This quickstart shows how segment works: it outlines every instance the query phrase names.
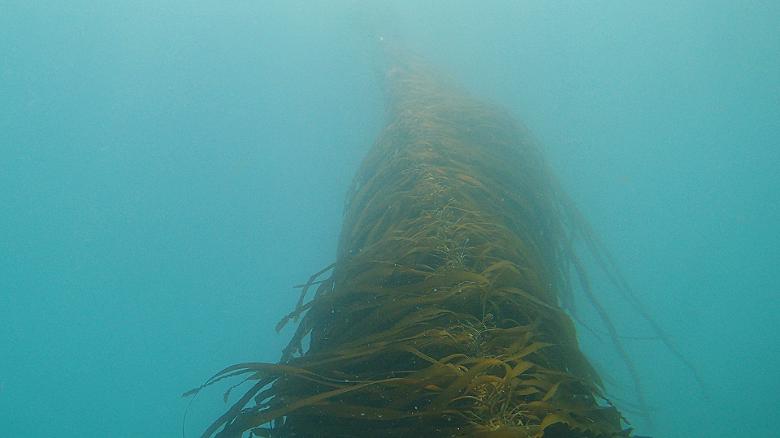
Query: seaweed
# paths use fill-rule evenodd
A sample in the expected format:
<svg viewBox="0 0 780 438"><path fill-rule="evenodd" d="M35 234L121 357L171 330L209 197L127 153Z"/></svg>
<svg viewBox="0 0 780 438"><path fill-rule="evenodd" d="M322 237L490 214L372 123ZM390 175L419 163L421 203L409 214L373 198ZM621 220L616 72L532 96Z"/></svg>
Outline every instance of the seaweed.
<svg viewBox="0 0 780 438"><path fill-rule="evenodd" d="M241 437L246 433L266 437L365 437L429 436L444 437L618 437L631 435L625 419L605 396L602 381L579 348L575 328L566 306L577 283L596 307L638 387L640 381L616 331L592 289L574 243L582 240L620 289L631 294L579 213L558 185L530 134L503 110L475 99L440 77L415 58L392 53L386 77L389 121L360 167L349 194L336 262L312 276L302 289L298 306L281 321L277 329L296 319L298 327L279 363L244 363L225 368L192 392L227 378L240 377L254 385L203 433L204 437ZM307 292L315 285L317 293L307 301Z"/></svg>

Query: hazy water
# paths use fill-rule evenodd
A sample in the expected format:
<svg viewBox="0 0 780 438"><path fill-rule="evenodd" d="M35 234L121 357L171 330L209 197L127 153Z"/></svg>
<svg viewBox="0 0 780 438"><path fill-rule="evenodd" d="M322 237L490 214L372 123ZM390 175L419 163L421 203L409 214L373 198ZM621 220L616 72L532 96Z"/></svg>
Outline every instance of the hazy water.
<svg viewBox="0 0 780 438"><path fill-rule="evenodd" d="M333 260L347 185L382 123L382 103L360 10L352 2L298 1L0 1L0 436L127 437L178 437L185 405L180 395L223 366L239 361L276 360L290 333L274 334L273 326L296 302L293 286ZM639 421L640 431L659 437L771 436L780 393L778 325L780 110L780 3L715 1L595 2L443 1L397 3L396 26L414 48L474 92L508 107L534 131L561 179L593 223L649 309L699 369L707 384L705 397L690 373L655 341L630 341L653 411L654 431ZM632 400L625 372L607 343L590 337L582 340L619 399ZM220 389L196 399L186 427L191 437L223 410ZM642 337L650 332L622 300L605 297L623 335Z"/></svg>

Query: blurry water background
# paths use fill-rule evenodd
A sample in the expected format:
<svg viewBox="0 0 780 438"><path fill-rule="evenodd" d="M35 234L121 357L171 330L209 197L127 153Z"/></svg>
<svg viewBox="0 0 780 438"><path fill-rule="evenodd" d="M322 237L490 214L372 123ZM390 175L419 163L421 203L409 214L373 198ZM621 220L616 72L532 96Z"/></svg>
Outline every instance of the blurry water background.
<svg viewBox="0 0 780 438"><path fill-rule="evenodd" d="M334 260L347 184L383 123L383 103L362 8L349 1L174 0L58 1L0 0L0 437L178 437L187 400L179 395L223 367L240 361L276 361L291 332L274 333L274 325L296 302L295 285ZM635 2L461 1L394 2L394 23L380 23L398 30L412 48L472 92L504 106L532 129L561 180L612 252L643 302L703 375L707 388L698 388L690 372L657 341L628 340L651 404L652 427L630 412L640 432L658 437L773 436L780 391L780 355L777 338L780 190L780 2L707 0ZM610 396L632 403L631 384L607 340L583 334L583 345L610 382ZM184 429L192 437L223 411L222 389L213 389L196 398ZM603 292L623 336L646 337L650 330L626 302ZM583 320L596 318L583 306Z"/></svg>

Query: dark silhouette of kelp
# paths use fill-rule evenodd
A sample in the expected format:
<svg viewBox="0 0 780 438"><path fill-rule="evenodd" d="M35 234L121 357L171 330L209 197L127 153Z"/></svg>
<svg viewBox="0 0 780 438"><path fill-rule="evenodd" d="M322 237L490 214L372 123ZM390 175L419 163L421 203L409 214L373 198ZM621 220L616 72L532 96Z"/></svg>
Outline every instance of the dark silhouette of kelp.
<svg viewBox="0 0 780 438"><path fill-rule="evenodd" d="M599 313L638 387L637 373L590 284L574 242L591 252L620 289L629 292L582 218L559 187L526 130L498 108L475 100L429 71L416 59L392 54L386 72L389 122L362 164L349 195L336 263L315 275L304 285L298 305L278 326L299 319L298 327L279 363L243 363L223 369L200 388L237 375L255 384L204 432L203 436L239 437L246 432L262 437L605 437L630 436L620 412L604 397L601 380L579 349L573 322L562 307L577 282ZM307 292L316 286L313 298L306 302Z"/></svg>

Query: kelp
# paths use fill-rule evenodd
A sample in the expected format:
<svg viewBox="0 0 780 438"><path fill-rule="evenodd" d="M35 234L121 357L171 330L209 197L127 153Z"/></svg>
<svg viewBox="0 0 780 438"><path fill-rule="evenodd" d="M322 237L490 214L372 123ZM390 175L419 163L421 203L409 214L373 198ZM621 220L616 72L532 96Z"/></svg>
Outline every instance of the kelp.
<svg viewBox="0 0 780 438"><path fill-rule="evenodd" d="M573 321L564 308L577 284L596 307L638 386L638 377L590 283L575 242L590 250L617 284L622 281L576 209L561 190L527 130L500 109L473 98L426 69L420 61L407 56L393 56L386 72L389 121L359 169L348 196L336 263L312 276L302 289L297 307L281 321L277 329L296 319L298 327L279 363L243 363L223 369L200 387L238 376L252 385L202 436L239 437L246 433L264 437L396 437L405 436L458 437L617 437L631 434L623 417L604 395L601 379L579 348ZM314 296L307 301L308 291L316 286Z"/></svg>

